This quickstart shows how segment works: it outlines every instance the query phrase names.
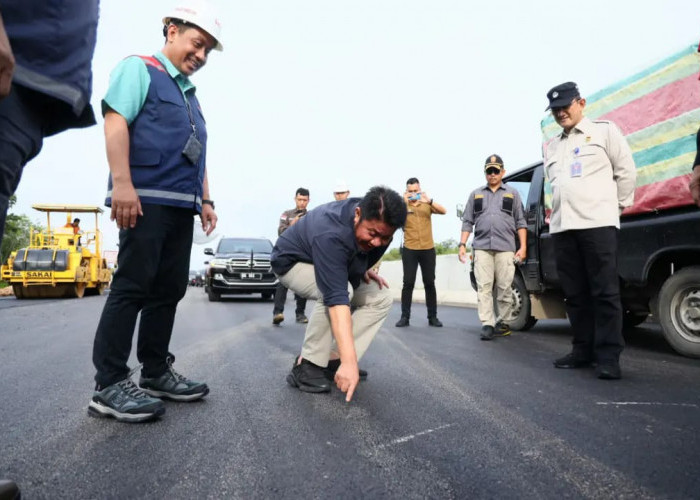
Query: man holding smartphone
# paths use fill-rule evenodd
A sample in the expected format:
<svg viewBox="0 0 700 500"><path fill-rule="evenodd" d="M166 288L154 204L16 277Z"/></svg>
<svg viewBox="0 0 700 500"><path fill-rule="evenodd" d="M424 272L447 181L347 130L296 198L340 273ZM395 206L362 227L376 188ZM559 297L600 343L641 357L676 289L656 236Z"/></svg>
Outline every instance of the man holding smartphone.
<svg viewBox="0 0 700 500"><path fill-rule="evenodd" d="M280 236L290 227L296 224L302 217L306 215L308 206L310 193L308 189L301 187L295 192L295 207L282 213L279 223L278 230L278 236ZM279 282L275 292L273 314L273 324L278 325L284 321L284 317L283 313L287 295L287 288ZM307 299L299 295L295 294L296 306L296 321L303 324L308 323L308 319L305 314L305 310Z"/></svg>
<svg viewBox="0 0 700 500"><path fill-rule="evenodd" d="M410 313L413 293L418 266L420 266L424 286L429 326L440 327L444 326L437 317L437 296L434 282L435 278L436 256L433 239L431 217L434 213L439 214L445 214L446 210L443 206L434 202L433 198L421 190L418 178L412 177L407 180L404 198L407 208L407 217L404 229L404 239L402 251L403 274L403 287L401 297L401 317L395 326L400 327L409 326Z"/></svg>

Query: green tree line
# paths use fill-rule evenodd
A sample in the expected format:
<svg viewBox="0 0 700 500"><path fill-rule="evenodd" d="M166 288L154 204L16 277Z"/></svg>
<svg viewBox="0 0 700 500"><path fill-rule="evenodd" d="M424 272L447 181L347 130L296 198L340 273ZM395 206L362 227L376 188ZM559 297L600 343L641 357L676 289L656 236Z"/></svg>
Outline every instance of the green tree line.
<svg viewBox="0 0 700 500"><path fill-rule="evenodd" d="M0 263L5 264L11 252L29 245L30 234L30 230L32 226L39 229L26 215L19 215L12 213L8 213L6 220L4 233L0 247ZM16 204L16 196L13 195L9 201L9 210ZM0 288L8 285L0 280Z"/></svg>
<svg viewBox="0 0 700 500"><path fill-rule="evenodd" d="M457 254L459 250L458 246L458 242L454 239L450 238L450 239L443 241L439 243L435 244L436 255L453 254ZM393 261L401 259L400 248L395 248L390 250L385 253L382 259L384 261Z"/></svg>

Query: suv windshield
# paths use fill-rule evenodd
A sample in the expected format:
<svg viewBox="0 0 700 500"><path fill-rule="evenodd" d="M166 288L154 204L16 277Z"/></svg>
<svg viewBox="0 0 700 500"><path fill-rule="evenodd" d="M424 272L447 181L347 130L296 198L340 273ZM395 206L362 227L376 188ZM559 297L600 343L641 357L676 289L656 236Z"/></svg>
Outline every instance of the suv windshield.
<svg viewBox="0 0 700 500"><path fill-rule="evenodd" d="M268 240L262 239L238 239L226 238L221 240L217 252L221 254L230 253L249 253L252 251L255 253L261 252L262 253L271 253L272 249L272 245Z"/></svg>

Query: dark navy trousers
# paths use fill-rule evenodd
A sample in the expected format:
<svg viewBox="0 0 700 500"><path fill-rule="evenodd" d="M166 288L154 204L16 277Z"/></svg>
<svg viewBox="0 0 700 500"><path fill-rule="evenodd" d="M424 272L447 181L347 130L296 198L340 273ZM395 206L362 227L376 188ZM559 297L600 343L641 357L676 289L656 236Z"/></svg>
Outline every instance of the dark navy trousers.
<svg viewBox="0 0 700 500"><path fill-rule="evenodd" d="M177 305L186 293L193 233L193 210L169 206L143 204L142 208L144 215L138 218L135 228L120 230L119 241L118 266L96 332L93 349L93 362L97 371L95 378L98 387L103 388L125 379L129 372L127 364L131 349L137 318L140 313L138 329L137 358L143 365L142 374L146 377L158 377L168 369L166 361Z"/></svg>

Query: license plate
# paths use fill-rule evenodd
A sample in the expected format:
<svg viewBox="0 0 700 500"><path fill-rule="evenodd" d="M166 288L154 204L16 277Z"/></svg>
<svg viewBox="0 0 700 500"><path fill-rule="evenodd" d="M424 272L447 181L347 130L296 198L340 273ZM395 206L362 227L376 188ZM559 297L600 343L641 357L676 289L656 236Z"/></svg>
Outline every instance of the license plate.
<svg viewBox="0 0 700 500"><path fill-rule="evenodd" d="M259 273L241 273L241 278L244 279L261 279L262 275Z"/></svg>

